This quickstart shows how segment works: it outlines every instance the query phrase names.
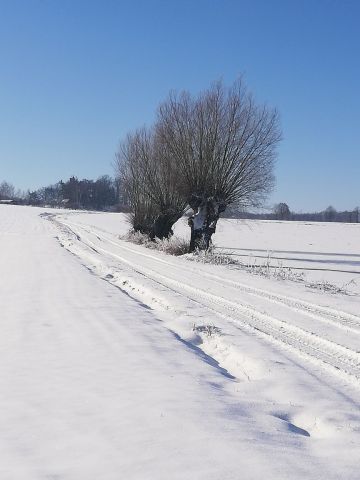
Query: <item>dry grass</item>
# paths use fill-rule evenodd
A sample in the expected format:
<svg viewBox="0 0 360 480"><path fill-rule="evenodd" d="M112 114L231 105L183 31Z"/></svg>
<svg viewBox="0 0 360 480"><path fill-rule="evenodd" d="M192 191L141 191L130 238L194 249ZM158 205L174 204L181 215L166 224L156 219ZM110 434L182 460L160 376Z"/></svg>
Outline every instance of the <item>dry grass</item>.
<svg viewBox="0 0 360 480"><path fill-rule="evenodd" d="M170 255L179 256L188 253L189 247L188 242L181 238L173 236L168 239L158 239L152 240L145 234L138 232L131 232L131 231L121 238L124 240L135 244L144 246L147 248L160 251Z"/></svg>
<svg viewBox="0 0 360 480"><path fill-rule="evenodd" d="M215 252L214 247L212 247L207 250L197 250L191 254L187 255L186 258L188 260L205 264L222 265L242 265L241 263L230 256L220 251Z"/></svg>
<svg viewBox="0 0 360 480"><path fill-rule="evenodd" d="M356 286L356 283L354 279L340 286L331 283L325 280L316 282L311 282L306 284L306 287L325 292L329 293L334 294L353 295L349 288L352 285Z"/></svg>

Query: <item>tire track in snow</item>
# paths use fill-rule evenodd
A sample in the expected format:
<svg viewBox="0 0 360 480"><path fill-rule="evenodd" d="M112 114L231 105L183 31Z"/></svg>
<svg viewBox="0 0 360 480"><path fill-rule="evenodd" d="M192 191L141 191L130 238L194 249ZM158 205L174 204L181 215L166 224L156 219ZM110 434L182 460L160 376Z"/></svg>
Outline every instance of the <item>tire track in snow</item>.
<svg viewBox="0 0 360 480"><path fill-rule="evenodd" d="M247 303L231 301L197 287L186 284L146 266L142 265L95 244L81 232L94 236L103 243L109 243L126 252L130 252L138 256L144 256L177 269L181 267L154 256L136 251L111 240L102 234L88 230L84 226L69 222L65 222L60 219L59 223L70 229L79 242L99 253L115 259L125 264L135 271L151 279L164 287L181 294L193 301L199 303L216 314L226 318L236 325L251 329L264 335L271 341L285 346L292 351L308 358L314 363L328 366L336 373L345 374L358 382L360 378L360 353L291 324L266 313ZM316 316L316 318L325 321L331 321L338 326L349 328L349 324L342 323L351 321L353 327L359 324L360 319L356 316L325 307L316 306L307 302L275 294L227 280L225 282L232 283L241 290L272 302L279 303L291 309L306 315ZM221 278L206 272L205 276L216 281ZM338 325L334 319L344 321ZM80 232L75 231L80 228ZM224 278L220 281L224 283Z"/></svg>
<svg viewBox="0 0 360 480"><path fill-rule="evenodd" d="M304 314L313 319L328 323L330 322L337 327L356 334L360 334L360 317L355 315L328 307L321 306L310 302L287 296L271 292L258 288L249 286L242 283L221 277L217 275L202 271L200 276L217 281L222 285L226 284L252 296L270 301L270 302L287 307L292 310ZM102 233L96 233L76 223L70 224L79 228L91 235L95 235L98 240L108 242L116 247L136 255L141 256L183 271L188 273L191 268L192 273L197 273L191 266L184 268L179 263L175 264L148 253L136 251L130 247L123 245L108 238Z"/></svg>

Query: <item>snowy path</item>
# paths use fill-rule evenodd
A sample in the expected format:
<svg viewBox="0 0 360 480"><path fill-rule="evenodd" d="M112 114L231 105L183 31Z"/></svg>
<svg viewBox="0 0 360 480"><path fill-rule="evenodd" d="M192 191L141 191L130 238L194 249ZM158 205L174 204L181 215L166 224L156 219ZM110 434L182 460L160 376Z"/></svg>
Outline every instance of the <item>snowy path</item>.
<svg viewBox="0 0 360 480"><path fill-rule="evenodd" d="M307 300L238 282L229 276L222 282L211 269L199 269L191 263L159 255L125 244L108 233L67 220L61 228L39 216L40 209L0 206L0 413L0 480L57 480L266 479L358 479L358 447L360 426L357 389L358 367L354 337L358 336L359 320L351 304L348 309L312 303ZM234 336L204 339L202 347L210 356L173 334L166 326L179 327L193 321L215 321ZM230 346L237 353L242 344L243 361L240 366L252 380L234 379L215 361L217 357L226 369L233 363L229 357ZM261 321L273 330L263 334L274 338L273 343L263 339L257 330ZM322 383L308 365L308 357L316 360L314 368L325 372ZM156 314L128 296L121 289L126 290L156 309ZM291 357L298 354L299 337L305 343L298 365ZM167 312L175 322L167 324L161 311ZM82 261L60 247L56 237ZM286 335L295 342L284 349ZM81 263L106 280L92 275ZM309 322L318 328L312 335ZM332 370L344 372L339 378ZM214 351L223 349L224 357ZM265 370L258 357L264 358ZM322 359L319 353L331 355ZM279 336L283 327L285 337Z"/></svg>
<svg viewBox="0 0 360 480"><path fill-rule="evenodd" d="M170 257L165 259L157 254L112 238L107 234L96 229L60 219L61 224L67 227L83 246L88 247L102 256L115 259L157 283L162 287L173 291L221 315L227 315L232 323L250 327L269 337L270 340L282 343L299 353L306 355L321 365L332 367L333 373L347 375L360 386L360 316L333 308L323 306L253 287L206 272L201 266Z"/></svg>

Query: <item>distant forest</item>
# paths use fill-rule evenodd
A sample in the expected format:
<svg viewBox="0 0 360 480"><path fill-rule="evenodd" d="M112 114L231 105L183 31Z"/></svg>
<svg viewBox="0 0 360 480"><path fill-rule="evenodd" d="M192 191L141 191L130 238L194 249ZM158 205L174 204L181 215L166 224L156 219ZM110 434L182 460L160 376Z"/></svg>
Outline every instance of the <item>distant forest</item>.
<svg viewBox="0 0 360 480"><path fill-rule="evenodd" d="M243 212L234 210L228 214L228 217L236 218L251 219L274 220L299 221L327 222L360 223L360 208L356 207L352 210L338 211L332 206L327 207L325 210L316 212L293 212L286 203L279 203L274 206L271 211L259 213Z"/></svg>
<svg viewBox="0 0 360 480"><path fill-rule="evenodd" d="M0 202L5 203L11 202L16 204L47 207L92 210L126 210L126 202L122 195L119 181L107 175L104 175L95 180L84 179L80 180L73 176L68 181L63 181L32 191L22 192L15 189L12 185L7 182L0 183Z"/></svg>
<svg viewBox="0 0 360 480"><path fill-rule="evenodd" d="M24 192L16 189L13 185L5 181L0 183L0 202L13 204L60 208L78 209L104 211L115 211L126 212L130 210L128 200L123 190L119 179L114 179L107 175L103 175L96 180L84 179L80 180L73 176L68 180L44 187L37 190ZM259 213L243 211L234 207L228 209L224 216L228 218L274 220L328 222L360 223L360 208L356 207L352 210L338 211L332 206L327 207L324 211L306 213L293 212L285 202L277 204L266 212Z"/></svg>

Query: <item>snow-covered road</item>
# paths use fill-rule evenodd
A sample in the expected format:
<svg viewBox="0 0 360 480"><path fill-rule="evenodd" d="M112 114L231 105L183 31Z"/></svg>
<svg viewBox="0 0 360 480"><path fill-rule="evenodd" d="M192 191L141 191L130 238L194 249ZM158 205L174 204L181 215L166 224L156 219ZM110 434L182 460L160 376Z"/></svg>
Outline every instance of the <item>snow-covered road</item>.
<svg viewBox="0 0 360 480"><path fill-rule="evenodd" d="M358 298L341 299L310 292L300 293L298 287L258 278L219 267L195 264L122 242L105 225L98 229L77 214L43 215L45 210L0 205L0 479L4 480L221 479L358 479L358 447L360 439L359 386L360 371ZM208 336L206 326L215 327Z"/></svg>
<svg viewBox="0 0 360 480"><path fill-rule="evenodd" d="M296 293L288 295L279 292L279 282L274 286L268 283L267 289L249 284L243 276L239 281L239 272L229 272L223 269L186 262L182 259L163 255L114 238L111 234L92 227L77 223L75 214L75 220L59 218L60 225L66 227L69 234L77 239L76 246L82 248L82 257L92 262L96 256L101 256L101 267L109 266L114 259L118 266L125 266L149 280L156 286L157 291L162 290L168 299L166 308L174 310L177 302L174 295L205 308L219 316L226 317L229 323L252 328L266 335L268 339L290 347L295 353L302 354L322 367L331 367L334 374L346 375L358 385L360 380L360 316L356 314L359 305L358 300L350 297L346 303L346 311L339 309L337 300L328 296L310 294L311 301L297 296L296 288L291 290ZM117 272L115 263L115 270L106 275L112 282ZM152 300L157 302L156 292Z"/></svg>

